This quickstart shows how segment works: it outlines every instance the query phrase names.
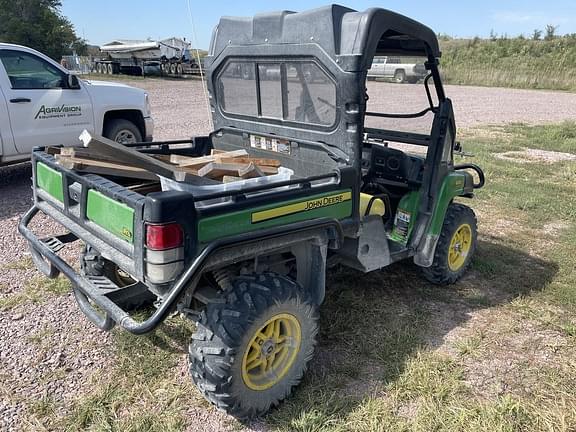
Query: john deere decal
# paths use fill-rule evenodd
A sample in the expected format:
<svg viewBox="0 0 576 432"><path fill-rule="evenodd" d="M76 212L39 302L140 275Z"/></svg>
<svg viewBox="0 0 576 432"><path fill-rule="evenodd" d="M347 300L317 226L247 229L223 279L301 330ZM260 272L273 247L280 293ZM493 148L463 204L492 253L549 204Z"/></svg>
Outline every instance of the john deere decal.
<svg viewBox="0 0 576 432"><path fill-rule="evenodd" d="M328 196L327 196L312 200L303 201L292 204L258 212L253 213L251 219L252 223L261 222L279 217L307 211L324 207L327 207L351 200L351 191Z"/></svg>

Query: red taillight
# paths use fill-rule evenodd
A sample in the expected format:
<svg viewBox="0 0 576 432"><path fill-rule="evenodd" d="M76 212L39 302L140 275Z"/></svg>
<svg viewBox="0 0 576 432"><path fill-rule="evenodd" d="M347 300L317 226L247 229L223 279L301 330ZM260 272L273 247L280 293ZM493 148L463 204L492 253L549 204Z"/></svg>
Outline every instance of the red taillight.
<svg viewBox="0 0 576 432"><path fill-rule="evenodd" d="M174 224L167 224L159 225L147 224L146 229L146 246L152 250L164 250L176 248L183 245L183 232L181 226L178 224L172 223Z"/></svg>

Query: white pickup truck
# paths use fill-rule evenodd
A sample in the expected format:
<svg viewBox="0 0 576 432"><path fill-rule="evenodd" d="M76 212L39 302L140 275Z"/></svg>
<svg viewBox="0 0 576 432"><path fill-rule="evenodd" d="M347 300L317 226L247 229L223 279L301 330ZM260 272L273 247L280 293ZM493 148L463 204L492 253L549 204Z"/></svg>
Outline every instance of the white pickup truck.
<svg viewBox="0 0 576 432"><path fill-rule="evenodd" d="M107 137L121 143L152 141L153 127L148 94L143 90L117 83L98 81L81 80L48 57L32 49L17 45L0 43L0 166L29 159L32 150L35 146L64 145L79 145L78 137L84 129Z"/></svg>
<svg viewBox="0 0 576 432"><path fill-rule="evenodd" d="M427 74L427 71L424 64L424 59L409 58L403 57L391 57L385 56L383 57L374 57L371 67L368 72L368 78L389 78L394 80L394 82L401 83L407 82L412 83L416 83L420 80L425 78Z"/></svg>

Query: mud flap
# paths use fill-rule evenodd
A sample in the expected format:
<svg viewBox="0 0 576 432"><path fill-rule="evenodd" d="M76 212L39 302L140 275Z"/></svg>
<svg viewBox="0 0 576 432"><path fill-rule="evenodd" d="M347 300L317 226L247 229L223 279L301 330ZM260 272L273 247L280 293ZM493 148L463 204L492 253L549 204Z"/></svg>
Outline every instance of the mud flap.
<svg viewBox="0 0 576 432"><path fill-rule="evenodd" d="M424 238L414 257L414 263L419 266L427 268L431 266L433 262L437 243L438 243L439 237L438 235L434 235L428 234Z"/></svg>

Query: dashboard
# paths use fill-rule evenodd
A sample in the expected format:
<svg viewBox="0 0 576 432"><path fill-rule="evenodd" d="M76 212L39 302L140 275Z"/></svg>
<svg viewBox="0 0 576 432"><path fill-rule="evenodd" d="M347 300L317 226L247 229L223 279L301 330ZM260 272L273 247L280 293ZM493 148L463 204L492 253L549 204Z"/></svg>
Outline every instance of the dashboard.
<svg viewBox="0 0 576 432"><path fill-rule="evenodd" d="M384 144L377 144L371 143L364 147L363 158L363 165L368 182L382 184L388 186L404 187L410 189L418 189L422 182L422 176L424 168L424 158L420 156L412 155L406 153L400 150L388 147Z"/></svg>

